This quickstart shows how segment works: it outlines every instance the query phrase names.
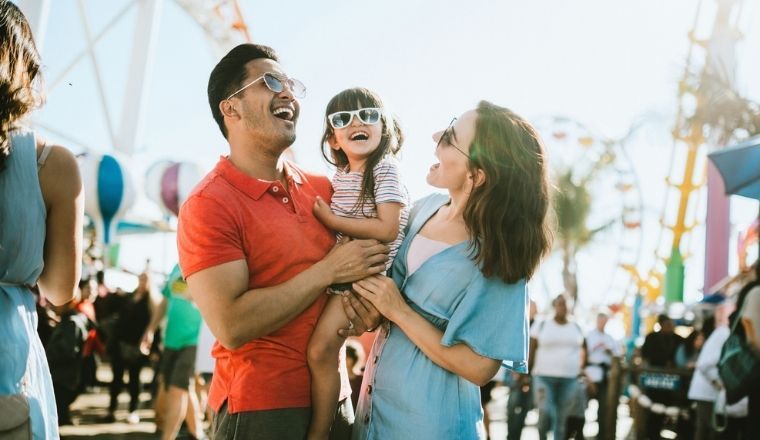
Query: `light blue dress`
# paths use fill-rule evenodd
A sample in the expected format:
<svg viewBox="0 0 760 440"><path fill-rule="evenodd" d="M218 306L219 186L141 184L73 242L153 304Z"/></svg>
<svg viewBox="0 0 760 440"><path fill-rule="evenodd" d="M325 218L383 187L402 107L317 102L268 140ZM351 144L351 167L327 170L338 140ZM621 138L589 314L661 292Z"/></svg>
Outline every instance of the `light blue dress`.
<svg viewBox="0 0 760 440"><path fill-rule="evenodd" d="M526 314L528 299L526 283L522 280L514 284L506 284L495 278L484 278L477 265L469 258L468 243L464 242L450 247L430 257L411 275L407 277L407 255L410 243L430 217L449 200L448 196L434 194L416 203L411 214L407 233L391 271L392 277L414 310L444 332L441 344L447 347L462 342L481 355L503 361L504 366L518 372L527 372L528 319ZM376 439L485 439L479 387L463 378L442 368L430 360L397 326L392 324L380 330L367 362L353 430L353 440Z"/></svg>
<svg viewBox="0 0 760 440"><path fill-rule="evenodd" d="M12 152L5 162L5 169L0 172L0 395L8 395L22 392L27 396L30 403L33 439L55 439L59 437L53 388L45 353L36 331L38 320L34 298L27 285L35 284L43 269L43 249L46 231L46 211L39 183L37 169L36 143L33 133L18 133L12 136Z"/></svg>

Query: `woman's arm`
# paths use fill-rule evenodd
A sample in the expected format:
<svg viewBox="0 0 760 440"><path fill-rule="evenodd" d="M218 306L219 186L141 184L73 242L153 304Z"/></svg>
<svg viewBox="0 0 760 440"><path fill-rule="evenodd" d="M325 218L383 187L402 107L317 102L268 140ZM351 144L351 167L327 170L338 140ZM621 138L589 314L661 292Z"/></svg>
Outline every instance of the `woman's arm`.
<svg viewBox="0 0 760 440"><path fill-rule="evenodd" d="M393 242L397 237L399 232L401 211L403 206L401 203L383 203L377 205L378 218L349 218L335 215L325 201L318 197L313 208L313 212L316 218L329 228L342 233L353 238L366 239L374 239L384 242Z"/></svg>
<svg viewBox="0 0 760 440"><path fill-rule="evenodd" d="M41 292L53 305L61 305L71 300L80 277L82 253L84 204L82 182L76 160L72 153L60 146L54 146L44 166L40 169L39 176L40 185L47 210L46 233L44 248L44 268L38 282Z"/></svg>
<svg viewBox="0 0 760 440"><path fill-rule="evenodd" d="M478 354L465 344L461 343L448 347L441 344L443 332L438 329L408 306L401 296L395 284L390 278L382 276L374 276L354 283L353 287L357 293L368 300L385 316L396 324L423 353L439 366L480 386L484 385L490 381L497 372L501 362Z"/></svg>

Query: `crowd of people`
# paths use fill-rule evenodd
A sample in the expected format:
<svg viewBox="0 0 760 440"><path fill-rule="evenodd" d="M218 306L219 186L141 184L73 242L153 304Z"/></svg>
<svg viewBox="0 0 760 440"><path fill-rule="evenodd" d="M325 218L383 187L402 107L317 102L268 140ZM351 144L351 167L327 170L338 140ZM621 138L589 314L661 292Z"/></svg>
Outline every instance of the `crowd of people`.
<svg viewBox="0 0 760 440"><path fill-rule="evenodd" d="M564 295L554 298L549 316L536 321L526 285L551 247L550 190L547 159L540 136L528 121L507 108L483 100L432 135L433 162L425 180L439 192L411 202L396 160L405 138L402 126L377 93L359 86L341 91L326 105L321 147L324 158L337 169L332 181L282 158L293 144L305 85L287 75L272 47L244 43L230 50L211 71L207 91L211 114L230 150L189 194L178 215L177 246L180 261L157 292L148 269L137 275L137 287L129 292L108 289L103 274L82 277L83 188L75 158L65 147L50 145L23 126L25 120L43 101L40 73L41 62L26 18L11 1L0 1L0 325L5 339L1 345L0 402L16 424L7 428L45 439L58 437L58 425L70 422L69 406L82 391L97 384L97 366L106 360L111 369L110 400L104 422L116 421L126 372L130 397L124 421L137 424L144 367L152 366L157 432L165 439L175 438L184 422L189 437L227 439L485 439L489 433L484 411L491 381L503 367L510 386L507 420L510 438L519 436L528 410L537 408L540 438L582 438L588 399L598 399L600 434L612 408L608 404L610 368L621 347L605 331L608 316L602 312L590 333L572 317L572 305ZM682 341L667 316L661 318L658 331L647 336L640 354L648 367L667 367L678 363L705 376L693 382L697 413L707 414L720 384L712 367L723 330L709 335L704 329ZM754 351L758 347L760 287L741 294L736 317ZM757 437L758 386L749 390L747 417L729 412L722 433ZM362 352L356 344L345 340L372 331L375 339L362 370ZM38 307L46 302L54 307L55 327L38 326ZM653 413L646 419L650 438L658 438L665 418ZM652 390L651 399L668 403L669 395ZM202 424L203 414L210 414L210 425ZM703 436L715 433L700 425ZM196 387L209 390L198 398Z"/></svg>

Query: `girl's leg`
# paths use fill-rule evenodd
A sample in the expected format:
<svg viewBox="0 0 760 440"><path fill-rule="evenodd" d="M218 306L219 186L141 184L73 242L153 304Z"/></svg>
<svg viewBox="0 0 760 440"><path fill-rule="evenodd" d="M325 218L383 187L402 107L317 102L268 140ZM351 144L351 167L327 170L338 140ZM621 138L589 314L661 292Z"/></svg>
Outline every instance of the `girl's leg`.
<svg viewBox="0 0 760 440"><path fill-rule="evenodd" d="M307 357L311 375L312 416L307 439L327 439L329 435L337 407L340 389L339 362L339 353L345 339L338 335L337 330L344 327L347 321L341 302L341 295L331 295L322 313L310 340L307 351Z"/></svg>

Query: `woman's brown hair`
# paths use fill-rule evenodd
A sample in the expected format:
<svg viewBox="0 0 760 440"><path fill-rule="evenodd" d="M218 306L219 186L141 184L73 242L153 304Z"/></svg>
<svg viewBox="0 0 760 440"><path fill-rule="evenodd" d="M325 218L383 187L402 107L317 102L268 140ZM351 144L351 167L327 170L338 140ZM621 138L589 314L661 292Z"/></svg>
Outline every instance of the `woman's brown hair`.
<svg viewBox="0 0 760 440"><path fill-rule="evenodd" d="M369 107L380 108L381 112L382 133L380 142L377 148L368 158L363 175L360 195L354 208L354 212L365 215L364 207L366 203L372 206L375 202L374 198L375 184L374 168L384 157L397 155L404 141L403 133L398 120L385 109L383 102L377 94L365 88L356 87L344 90L331 99L326 108L325 115L325 128L321 142L322 155L328 163L341 169L346 169L349 163L346 155L342 150L331 148L328 141L335 136L333 128L327 121L327 116L337 111L351 111Z"/></svg>
<svg viewBox="0 0 760 440"><path fill-rule="evenodd" d="M5 161L11 152L10 137L11 132L17 128L17 122L28 114L41 103L42 97L36 94L34 88L40 77L41 61L28 22L17 6L7 0L0 0L0 64L0 172L4 167Z"/></svg>
<svg viewBox="0 0 760 440"><path fill-rule="evenodd" d="M476 133L470 148L470 170L481 169L485 175L484 182L473 189L464 210L464 218L472 239L471 249L474 260L479 263L483 274L487 277L495 276L508 283L514 283L521 279L529 279L534 273L541 259L550 249L552 236L548 220L550 202L548 172L544 147L536 130L526 121L508 109L482 100L477 107Z"/></svg>

